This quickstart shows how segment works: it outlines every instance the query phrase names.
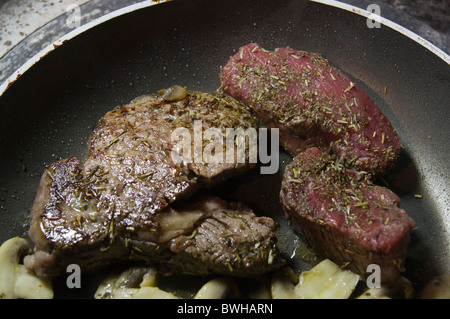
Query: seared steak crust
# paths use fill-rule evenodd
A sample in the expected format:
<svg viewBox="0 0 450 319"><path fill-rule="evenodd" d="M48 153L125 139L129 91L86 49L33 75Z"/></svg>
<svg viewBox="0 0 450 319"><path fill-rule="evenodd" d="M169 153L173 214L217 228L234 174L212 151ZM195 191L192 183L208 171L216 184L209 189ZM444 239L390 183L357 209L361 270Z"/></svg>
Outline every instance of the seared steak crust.
<svg viewBox="0 0 450 319"><path fill-rule="evenodd" d="M227 95L196 92L186 90L186 96L174 101L167 101L164 97L164 90L159 94L150 94L141 96L133 100L130 104L116 108L106 114L98 123L89 139L88 160L85 165L87 173L98 170L99 166L96 161L99 156L107 156L106 163L112 157L126 155L131 152L147 154L157 149L162 153L170 155L175 146L171 134L178 128L187 128L192 139L190 143L194 144L194 129L196 121L201 121L202 133L208 129L219 129L225 138L229 132L227 129L240 129L258 128L256 119L248 108L233 98ZM227 176L236 174L255 165L249 161L247 152L244 161L240 162L236 160L228 163L225 159L218 163L211 162L206 156L202 156L207 146L205 141L200 141L202 149L191 146L192 154L190 162L183 161L182 165L207 183L212 183L223 180ZM139 172L133 177L139 177ZM173 172L176 176L179 172Z"/></svg>
<svg viewBox="0 0 450 319"><path fill-rule="evenodd" d="M295 157L293 161L286 169L280 194L282 203L287 217L296 227L305 239L312 245L316 252L357 273L364 275L369 264L378 264L381 268L382 281L389 281L396 278L402 269L408 245L410 232L415 226L413 220L399 207L400 198L388 189L374 184L370 181L369 176L366 172L359 172L345 168L336 156L321 152L318 148L311 148Z"/></svg>
<svg viewBox="0 0 450 319"><path fill-rule="evenodd" d="M162 272L174 272L197 275L221 274L239 277L269 272L280 267L284 262L279 254L276 246L277 240L275 233L276 225L272 219L265 217L258 217L247 207L241 203L227 202L216 197L201 195L180 203L174 207L170 206L157 213L152 220L152 227L136 229L132 227L117 227L115 221L98 215L94 218L85 219L72 211L56 209L34 217L30 230L30 236L36 244L36 253L25 258L25 265L39 276L50 277L64 273L68 264L78 264L84 273L99 270L113 264L128 262L144 262L158 266ZM73 194L69 190L79 185L77 181L72 186L70 180L59 197L64 201ZM53 194L61 189L44 174L42 185L52 184L49 192ZM61 162L60 167L77 167L77 160L73 158ZM47 188L41 188L38 194L37 201L46 195ZM40 209L32 212L39 213Z"/></svg>
<svg viewBox="0 0 450 319"><path fill-rule="evenodd" d="M328 64L326 60L318 54L295 50L288 48L280 48L273 51L266 51L258 45L251 43L240 48L222 69L220 90L249 105L268 127L280 127L280 140L293 157L310 146L315 146L325 150L329 147L340 157L341 161L358 169L382 175L393 165L399 154L401 146L400 140L389 121L364 91L341 72Z"/></svg>
<svg viewBox="0 0 450 319"><path fill-rule="evenodd" d="M163 93L143 96L106 114L99 122L90 139L88 157L83 166L76 157L61 160L48 166L42 177L31 213L30 237L35 244L36 254L26 261L28 268L43 276L53 276L63 271L66 264L77 263L86 271L104 267L113 262L134 259L164 262L177 270L183 270L171 260L174 254L182 253L185 266L193 273L205 274L209 271L223 272L227 269L237 275L252 271L265 271L279 265L279 259L268 265L267 256L274 248L273 223L267 228L267 221L258 219L249 211L244 212L238 228L247 229L247 234L239 234L238 238L248 237L260 242L267 240L260 258L242 255L242 261L236 262L238 246L211 236L222 236L223 232L217 230L204 237L215 244L216 253L234 252L221 259L210 252L206 253L193 243L193 238L178 237L193 233L194 229L203 229L204 222L212 218L220 223L222 230L232 233L238 230L227 227L231 215L240 216L236 209L226 208L226 203L206 198L198 199L199 203L192 202L187 206L174 211L170 204L189 197L201 187L205 187L254 166L246 157L244 162L209 162L205 158L201 163L174 162L171 151L175 147L170 135L178 127L187 128L193 136L194 120L201 120L203 128L214 127L224 132L226 128L248 128L256 126L256 121L244 106L229 96L186 91L177 99L168 101ZM182 249L182 240L191 242L190 249ZM199 268L199 253L216 257L204 257ZM252 228L262 230L259 238L252 232ZM212 209L206 202L216 202L216 209ZM219 208L228 211L217 218ZM177 238L177 244L168 244L173 238ZM204 232L199 231L201 239ZM198 250L194 255L193 247ZM254 226L247 227L247 222Z"/></svg>
<svg viewBox="0 0 450 319"><path fill-rule="evenodd" d="M267 217L257 217L247 206L234 202L228 203L217 198L197 202L201 211L210 213L198 225L192 233L183 235L170 240L170 250L174 253L169 262L173 270L189 273L206 275L211 273L236 276L245 276L272 271L281 266L283 262L276 248L277 239L274 233L276 226L273 220Z"/></svg>

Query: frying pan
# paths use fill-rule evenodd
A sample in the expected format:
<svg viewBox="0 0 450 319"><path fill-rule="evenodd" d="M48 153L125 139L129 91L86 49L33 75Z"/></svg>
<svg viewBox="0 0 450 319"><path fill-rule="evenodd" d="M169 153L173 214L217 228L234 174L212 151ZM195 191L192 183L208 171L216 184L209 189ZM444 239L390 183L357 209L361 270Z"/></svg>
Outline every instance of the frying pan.
<svg viewBox="0 0 450 319"><path fill-rule="evenodd" d="M30 60L0 87L0 201L0 243L16 235L26 236L27 219L41 175L47 165L58 159L75 155L84 160L87 150L86 143L93 127L104 114L115 106L125 104L137 96L177 84L196 90L212 92L218 88L220 67L243 45L253 41L268 49L289 46L296 49L320 53L363 88L392 122L404 145L397 164L384 180L390 188L402 198L402 206L416 222L418 228L413 231L406 263L406 275L418 287L439 273L450 272L450 233L449 162L446 158L450 152L449 133L450 103L450 59L448 55L416 35L387 20L381 19L381 28L369 28L367 22L368 12L338 2L326 1L219 1L192 0L169 2L157 5L152 1L146 1L112 13L65 36ZM281 151L279 172L273 175L261 175L256 171L234 179L214 191L223 197L244 201L258 213L273 217L280 225L278 232L280 249L296 271L308 268L313 262L300 252L302 244L285 221L279 200L279 193L284 166L292 159ZM78 293L80 297L93 292L88 289Z"/></svg>

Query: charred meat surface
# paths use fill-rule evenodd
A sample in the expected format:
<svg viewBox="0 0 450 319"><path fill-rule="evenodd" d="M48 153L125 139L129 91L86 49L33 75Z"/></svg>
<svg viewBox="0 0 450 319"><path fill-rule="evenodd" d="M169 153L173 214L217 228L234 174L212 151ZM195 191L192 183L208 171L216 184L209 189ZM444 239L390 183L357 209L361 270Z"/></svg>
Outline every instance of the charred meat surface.
<svg viewBox="0 0 450 319"><path fill-rule="evenodd" d="M78 264L84 273L104 268L108 265L133 262L144 262L158 266L161 272L168 273L174 272L202 276L212 274L226 275L238 277L265 273L278 268L284 263L279 254L276 246L277 240L275 233L276 225L272 219L265 217L258 217L247 207L239 203L228 202L213 196L201 195L182 202L174 207L170 206L155 215L152 229L143 230L115 228L113 223L103 220L85 220L82 224L78 223L79 218L61 213L59 217L53 216L50 222L47 218L40 219L40 223L45 223L46 227L39 229L42 224L34 223L30 231L32 237L43 236L37 244L43 244L35 254L27 257L25 263L27 267L43 277L48 277L63 273L68 264ZM56 246L47 239L51 236L48 231L63 231L68 246ZM70 233L77 234L70 238L66 235Z"/></svg>
<svg viewBox="0 0 450 319"><path fill-rule="evenodd" d="M206 275L212 273L239 277L269 272L280 267L284 263L276 248L277 239L274 233L277 224L269 217L257 217L247 206L233 202L228 203L218 198L207 198L192 204L200 211L205 213L192 233L186 233L169 241L172 257L169 261L170 269L185 273Z"/></svg>
<svg viewBox="0 0 450 319"><path fill-rule="evenodd" d="M189 272L205 274L209 271L224 272L227 268L231 275L268 270L278 265L278 259L267 256L274 256L272 225L265 219L259 219L250 212L228 211L225 203L211 198L201 199L178 210L186 213L177 214L170 205L190 197L199 189L221 181L254 165L246 158L244 162L209 162L206 158L200 162L174 161L172 154L175 144L171 138L172 132L179 127L185 128L189 134L193 133L195 121L201 120L203 129L213 127L222 131L231 127L254 127L256 122L249 111L241 104L229 96L192 92L177 86L178 94L168 94L166 89L157 94L139 97L130 103L107 113L99 122L89 140L89 153L84 165L75 157L62 160L48 166L41 179L31 213L30 237L35 244L35 254L26 260L27 267L42 276L55 276L63 270L64 264L77 263L85 271L95 270L116 262L127 260L146 260L166 263L175 270L183 271L178 263L169 261L179 258ZM245 244L241 247L229 237L248 239L250 245L260 242L262 254L254 257ZM258 238L252 229L264 229ZM238 221L240 225L231 227L227 222ZM189 146L195 155L194 141L190 141ZM197 241L202 238L205 248L201 249ZM200 237L188 237L196 230ZM207 242L214 244L210 251L206 248ZM209 232L204 228L213 221ZM248 229L242 233L236 233L241 229ZM216 254L224 253L223 259ZM227 211L220 216L218 211ZM208 146L201 142L201 148ZM226 251L234 251L226 256Z"/></svg>
<svg viewBox="0 0 450 319"><path fill-rule="evenodd" d="M385 187L374 185L366 172L360 172L344 167L337 156L325 153L314 147L296 156L293 161L286 169L280 194L282 203L287 217L297 229L305 240L310 243L316 252L357 273L364 275L369 264L376 264L381 267L381 281L390 281L396 278L403 269L403 263L406 255L410 232L416 225L403 209L399 208L400 198Z"/></svg>
<svg viewBox="0 0 450 319"><path fill-rule="evenodd" d="M329 146L340 158L342 162L357 169L377 174L383 174L393 165L400 152L401 144L397 134L389 121L365 92L340 71L329 65L328 61L318 54L294 50L290 48L280 48L273 51L266 51L258 45L251 43L240 48L222 69L220 91L228 94L250 106L267 127L279 127L281 143L293 157L313 145L325 151Z"/></svg>
<svg viewBox="0 0 450 319"><path fill-rule="evenodd" d="M184 94L178 93L179 100L168 94L173 91L173 87L161 91L157 94L150 94L141 96L133 100L130 104L116 108L108 113L99 121L92 134L89 141L88 155L89 159L85 165L87 173L97 170L103 165L97 163L97 158L107 156L106 163L113 157L119 157L126 151L126 155L134 150L138 153L155 153L155 148L171 156L171 151L179 152L176 135L173 142L172 135L176 129L180 129L180 133L186 133L190 136L189 147L191 156L187 159L180 156L183 160L182 165L207 183L219 182L229 175L236 174L255 165L255 163L249 161L248 155L242 160L238 161L236 157L238 152L234 152L234 161L224 157L219 161L215 161L206 155L214 152L206 134L201 136L201 142L194 145L196 136L210 130L220 132L224 139L235 137L231 129L248 129L257 127L257 122L254 116L248 108L230 96L189 91L178 86L173 86L179 90L185 90ZM135 177L139 177L139 173L147 174L147 172L137 172Z"/></svg>

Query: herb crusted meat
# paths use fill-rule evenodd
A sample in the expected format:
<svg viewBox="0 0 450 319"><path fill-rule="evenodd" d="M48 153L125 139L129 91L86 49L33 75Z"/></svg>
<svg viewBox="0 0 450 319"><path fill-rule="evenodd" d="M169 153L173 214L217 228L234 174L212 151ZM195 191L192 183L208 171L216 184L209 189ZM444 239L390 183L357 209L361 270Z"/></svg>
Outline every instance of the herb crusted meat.
<svg viewBox="0 0 450 319"><path fill-rule="evenodd" d="M400 153L401 145L399 137L386 117L364 91L349 78L331 65L319 54L284 48L268 51L256 44L251 43L240 48L222 69L220 91L230 95L248 105L266 126L280 128L280 142L294 158L292 163L286 168L280 195L285 214L306 241L310 243L317 253L338 263L359 274L365 274L368 264L380 265L383 282L395 279L403 268L411 230L415 227L414 221L399 207L400 198L388 189L373 184L373 178L385 173L392 167Z"/></svg>
<svg viewBox="0 0 450 319"><path fill-rule="evenodd" d="M280 266L282 262L276 251L275 223L269 218L257 217L247 208L209 196L197 196L196 192L250 168L254 165L246 158L244 162L193 162L187 161L175 162L172 155L175 146L170 134L179 126L193 131L194 120L201 120L204 127L214 127L221 130L231 127L254 127L257 123L246 107L229 96L188 91L179 86L155 94L145 95L107 113L99 122L90 138L88 158L83 164L75 157L61 160L48 166L42 176L32 209L29 236L35 244L35 253L24 260L27 268L44 277L55 276L63 272L68 264L77 263L83 272L97 270L115 263L130 261L145 261L158 264L170 271L185 272L203 275L211 273L239 276L267 272Z"/></svg>
<svg viewBox="0 0 450 319"><path fill-rule="evenodd" d="M366 269L369 264L378 264L381 269L381 280L388 281L395 279L403 268L403 264L406 254L411 230L416 226L414 222L399 205L401 199L387 188L375 185L370 181L370 175L365 172L360 172L347 168L340 163L336 155L330 155L321 151L317 148L313 147L296 156L293 161L286 169L280 194L282 203L287 217L299 231L302 236L318 253L359 274L366 274Z"/></svg>
<svg viewBox="0 0 450 319"><path fill-rule="evenodd" d="M268 51L255 44L251 43L240 48L222 69L220 90L247 104L258 116L267 127L279 127L281 143L293 157L313 145L325 151L329 146L340 158L342 162L357 169L377 174L383 174L392 166L400 153L401 143L390 122L363 90L340 71L329 65L327 61L318 54L295 50L288 48L279 48L274 51Z"/></svg>

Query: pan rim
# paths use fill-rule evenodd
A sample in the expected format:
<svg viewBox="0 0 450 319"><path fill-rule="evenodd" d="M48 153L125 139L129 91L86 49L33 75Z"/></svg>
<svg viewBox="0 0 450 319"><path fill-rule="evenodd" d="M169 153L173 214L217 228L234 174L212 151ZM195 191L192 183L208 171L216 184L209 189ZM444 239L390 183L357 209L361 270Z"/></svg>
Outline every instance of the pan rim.
<svg viewBox="0 0 450 319"><path fill-rule="evenodd" d="M110 20L129 13L156 5L168 2L171 0L162 1L146 0L116 10L106 14L74 29L51 43L28 60L8 77L0 86L0 99L5 92L16 80L44 57L66 42L87 31L92 28ZM421 36L390 20L350 4L348 4L335 0L309 0L309 1L337 8L343 10L348 11L361 16L372 19L389 28L405 36L433 53L449 65L450 65L450 56L442 50Z"/></svg>
<svg viewBox="0 0 450 319"><path fill-rule="evenodd" d="M450 55L446 53L442 50L424 38L410 30L400 25L393 21L358 7L335 0L309 0L309 1L331 6L357 14L362 16L376 21L402 34L417 43L429 50L450 65Z"/></svg>

